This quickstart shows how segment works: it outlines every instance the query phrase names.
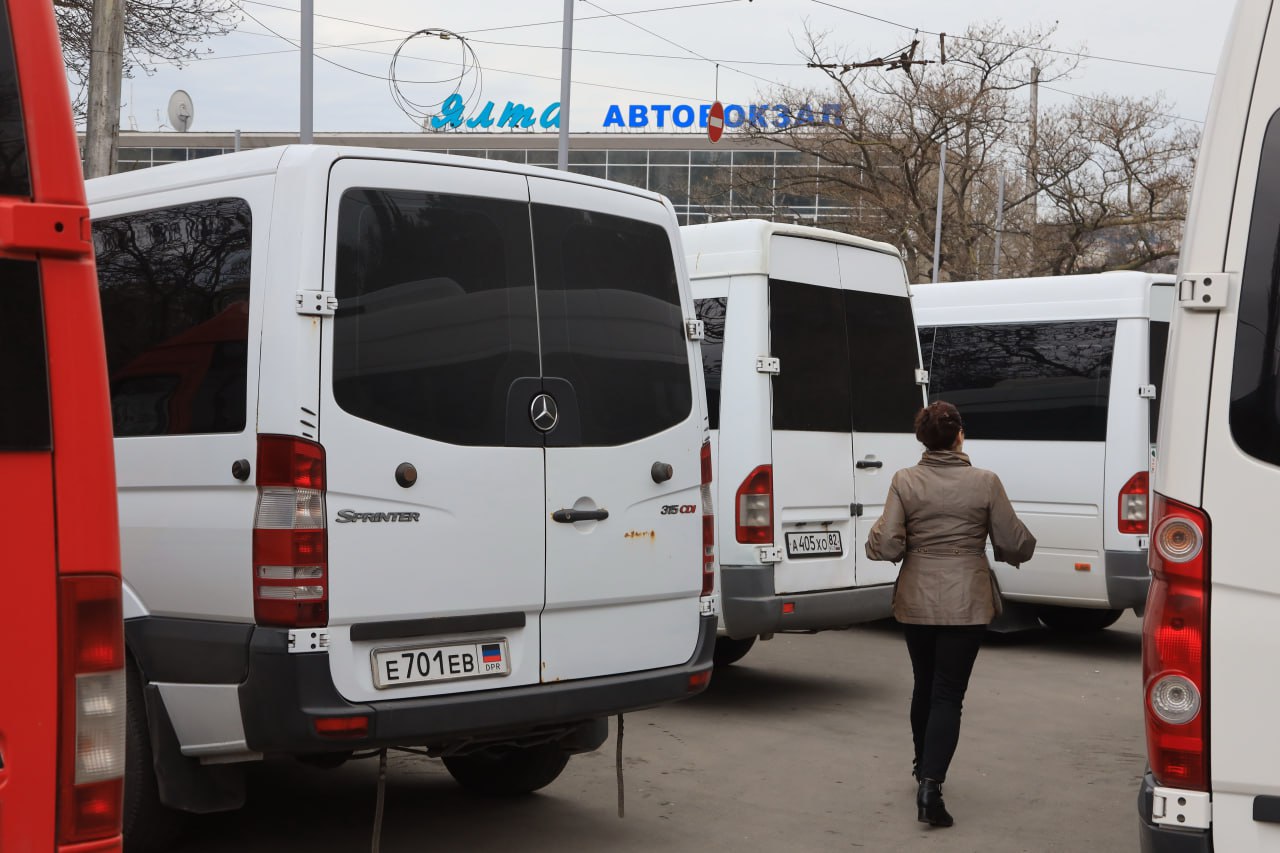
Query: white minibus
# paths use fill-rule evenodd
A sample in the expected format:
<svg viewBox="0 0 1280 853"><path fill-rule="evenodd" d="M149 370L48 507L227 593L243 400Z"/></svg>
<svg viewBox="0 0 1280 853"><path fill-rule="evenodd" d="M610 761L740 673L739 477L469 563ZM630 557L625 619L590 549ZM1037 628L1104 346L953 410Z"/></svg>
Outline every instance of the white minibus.
<svg viewBox="0 0 1280 853"><path fill-rule="evenodd" d="M1277 513L1280 491L1280 7L1271 0L1242 0L1237 7L1216 77L1180 259L1154 482L1152 582L1143 635L1143 711L1146 722L1149 769L1138 789L1141 848L1148 853L1258 853L1280 850L1280 742L1275 733L1280 699L1280 571L1277 566Z"/></svg>
<svg viewBox="0 0 1280 853"><path fill-rule="evenodd" d="M889 616L896 565L867 559L863 549L866 533L880 515L893 472L916 462L922 449L913 434L913 418L925 400L919 374L919 354L905 272L896 248L833 231L753 220L682 227L681 232L698 315L706 327L702 345L713 450L722 619L716 647L716 663L727 664L743 656L758 636L841 627Z"/></svg>
<svg viewBox="0 0 1280 853"><path fill-rule="evenodd" d="M1108 627L1129 607L1141 614L1147 594L1149 468L1154 448L1161 375L1173 295L1173 277L1134 272L918 285L912 288L931 398L955 403L964 421L966 448L975 465L998 473L1017 511L1038 539L1035 559L1019 568L992 562L1006 607L995 628L1027 627L1039 621L1061 630L1088 631Z"/></svg>

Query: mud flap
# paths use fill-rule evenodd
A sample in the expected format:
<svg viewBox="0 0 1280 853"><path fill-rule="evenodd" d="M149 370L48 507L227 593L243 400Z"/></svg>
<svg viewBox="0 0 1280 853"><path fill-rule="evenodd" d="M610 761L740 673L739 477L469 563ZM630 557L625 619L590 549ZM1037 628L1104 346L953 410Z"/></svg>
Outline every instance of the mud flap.
<svg viewBox="0 0 1280 853"><path fill-rule="evenodd" d="M180 744L157 686L147 683L144 690L154 768L161 803L169 808L199 814L205 814L239 809L245 804L246 794L243 768L236 765L204 765L198 760L182 754Z"/></svg>

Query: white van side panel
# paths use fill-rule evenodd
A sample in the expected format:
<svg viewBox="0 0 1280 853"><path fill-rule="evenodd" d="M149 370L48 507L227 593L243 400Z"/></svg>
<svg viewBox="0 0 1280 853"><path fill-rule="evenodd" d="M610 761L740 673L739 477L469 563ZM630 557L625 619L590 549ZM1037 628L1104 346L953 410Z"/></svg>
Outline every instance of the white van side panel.
<svg viewBox="0 0 1280 853"><path fill-rule="evenodd" d="M1119 493L1132 476L1150 469L1150 440L1149 417L1151 403L1139 395L1139 388L1148 384L1149 340L1149 323L1147 319L1123 318L1117 321L1117 325L1110 383L1106 440L1106 452L1101 511L1104 548L1113 551L1133 551L1145 549L1148 536L1121 533L1119 527ZM1100 571L1103 566L1099 565L1092 570Z"/></svg>
<svg viewBox="0 0 1280 853"><path fill-rule="evenodd" d="M1180 418L1198 416L1197 424L1205 424L1203 502L1210 528L1209 704L1214 846L1216 850L1247 851L1280 849L1280 826L1253 821L1251 808L1253 795L1280 795L1280 740L1274 737L1276 708L1280 706L1280 679L1275 678L1274 663L1280 656L1280 636L1274 629L1280 609L1280 577L1275 550L1276 495L1280 493L1280 469L1246 454L1234 440L1229 422L1238 328L1247 319L1240 315L1240 292L1264 136L1280 104L1280 23L1273 14L1267 27L1262 22L1269 3L1245 3L1226 54L1239 56L1240 62L1227 61L1219 80L1221 98L1197 184L1194 242L1182 265L1187 274L1225 270L1231 274L1228 305L1217 317L1216 341L1207 328L1215 316L1180 310L1177 325L1182 352L1174 370L1193 360L1212 365L1213 377L1207 396L1209 407L1206 425L1201 393L1198 412L1192 405L1201 386L1179 375L1179 391L1187 395L1174 432L1180 443L1161 452L1169 472L1158 484L1185 501L1187 486L1193 483L1193 465L1174 465L1171 454L1190 450L1197 431ZM1243 133L1240 118L1257 37L1267 32ZM1224 197L1211 188L1235 186L1229 232L1223 241ZM1237 159L1231 149L1243 137L1243 150ZM1242 94L1232 98L1233 85ZM1218 255L1225 242L1225 259Z"/></svg>
<svg viewBox="0 0 1280 853"><path fill-rule="evenodd" d="M251 581L252 526L256 496L254 484L237 481L230 472L235 460L256 458L257 377L260 361L259 347L267 296L260 284L266 282L273 211L272 179L266 176L204 184L93 205L92 217L98 219L217 198L241 198L250 205L252 221L250 276L254 286L249 305L245 428L241 433L123 437L115 439L116 461L123 572L137 596L151 615L247 622L254 620ZM182 566L173 566L173 554L182 554Z"/></svg>

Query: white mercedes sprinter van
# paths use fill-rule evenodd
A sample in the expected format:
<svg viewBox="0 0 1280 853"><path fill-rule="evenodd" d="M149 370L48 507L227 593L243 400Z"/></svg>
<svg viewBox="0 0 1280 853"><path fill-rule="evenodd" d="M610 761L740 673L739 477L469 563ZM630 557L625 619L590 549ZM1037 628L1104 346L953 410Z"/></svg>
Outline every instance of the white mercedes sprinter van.
<svg viewBox="0 0 1280 853"><path fill-rule="evenodd" d="M611 183L489 161L377 150L291 145L100 178L88 184L114 406L129 669L146 702L130 746L126 835L149 832L165 815L156 805L203 812L236 807L245 797L236 764L271 753L312 756L321 764L372 746L424 744L467 786L505 793L530 791L555 779L569 754L596 748L606 736L608 715L687 697L708 683L715 632L709 447L697 337L674 212L663 197Z"/></svg>
<svg viewBox="0 0 1280 853"><path fill-rule="evenodd" d="M1018 569L992 561L1007 607L997 626L1018 627L1040 620L1052 628L1077 631L1100 630L1115 622L1126 608L1143 611L1149 580L1147 567L1149 470L1155 445L1160 382L1173 299L1173 277L1132 272L923 285L912 287L931 399L947 400L959 408L965 425L966 449L977 465L998 472L1017 511L1037 538L1036 559Z"/></svg>
<svg viewBox="0 0 1280 853"><path fill-rule="evenodd" d="M1244 0L1237 7L1216 78L1181 254L1154 481L1152 583L1143 632L1144 707L1149 765L1138 795L1141 847L1148 853L1259 853L1280 850L1280 740L1276 736L1276 710L1280 705L1280 629L1280 573L1277 569L1277 509L1280 505L1280 168L1280 5L1270 0Z"/></svg>
<svg viewBox="0 0 1280 853"><path fill-rule="evenodd" d="M917 340L904 268L896 248L833 231L753 220L682 227L681 231L698 315L706 327L702 346L717 487L721 623L715 660L723 665L741 658L759 635L835 628L889 616L897 566L865 557L865 535L880 515L893 472L916 463L922 448L914 437L913 420L924 401Z"/></svg>

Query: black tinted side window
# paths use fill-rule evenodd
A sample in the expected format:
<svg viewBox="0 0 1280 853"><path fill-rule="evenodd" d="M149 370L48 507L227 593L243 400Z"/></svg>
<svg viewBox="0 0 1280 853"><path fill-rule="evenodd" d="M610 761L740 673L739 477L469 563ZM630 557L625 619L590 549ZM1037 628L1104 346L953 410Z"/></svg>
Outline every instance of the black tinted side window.
<svg viewBox="0 0 1280 853"><path fill-rule="evenodd" d="M923 395L914 372L920 367L915 326L909 297L856 291L844 291L851 366L853 429L860 432L914 432L914 417L923 404Z"/></svg>
<svg viewBox="0 0 1280 853"><path fill-rule="evenodd" d="M223 198L97 220L93 226L110 380L114 430L117 436L164 435L241 432L246 426L246 380L252 222L250 208L243 199Z"/></svg>
<svg viewBox="0 0 1280 853"><path fill-rule="evenodd" d="M845 308L842 290L780 280L770 280L771 355L780 360L780 373L773 377L773 426L775 430L849 432L851 428L851 385L849 349L845 326Z"/></svg>
<svg viewBox="0 0 1280 853"><path fill-rule="evenodd" d="M952 401L962 414L967 438L1057 441L1105 441L1107 408L1116 325L1115 320L1048 323L936 327L933 333L930 399Z"/></svg>
<svg viewBox="0 0 1280 853"><path fill-rule="evenodd" d="M1163 390L1163 380L1170 325L1167 321L1151 321L1149 325L1149 383L1156 387L1156 397L1150 402L1149 417L1149 436L1151 444L1156 444L1157 438L1160 400Z"/></svg>
<svg viewBox="0 0 1280 853"><path fill-rule="evenodd" d="M7 3L0 2L0 195L31 196L31 190L26 138Z"/></svg>
<svg viewBox="0 0 1280 853"><path fill-rule="evenodd" d="M1270 120L1263 142L1242 279L1231 389L1230 426L1234 439L1245 452L1265 462L1280 465L1280 250L1280 112Z"/></svg>
<svg viewBox="0 0 1280 853"><path fill-rule="evenodd" d="M333 354L333 394L340 407L354 415L406 433L460 445L502 446L506 441L507 393L515 378L539 376L537 322L533 288L527 203L475 197L360 188L346 191L340 200L335 293L338 299Z"/></svg>
<svg viewBox="0 0 1280 853"><path fill-rule="evenodd" d="M710 429L719 429L720 402L725 328L728 297L708 298L694 301L698 317L705 325L705 335L701 343L701 347L708 408L709 424Z"/></svg>
<svg viewBox="0 0 1280 853"><path fill-rule="evenodd" d="M36 262L0 259L0 363L6 366L0 373L0 451L23 451L46 450L51 447L50 403L41 286Z"/></svg>
<svg viewBox="0 0 1280 853"><path fill-rule="evenodd" d="M686 333L671 242L666 231L658 225L601 213L546 205L533 205L533 217L544 376L566 379L574 388L584 445L616 445L644 438L683 422L692 410L692 384L690 380Z"/></svg>

